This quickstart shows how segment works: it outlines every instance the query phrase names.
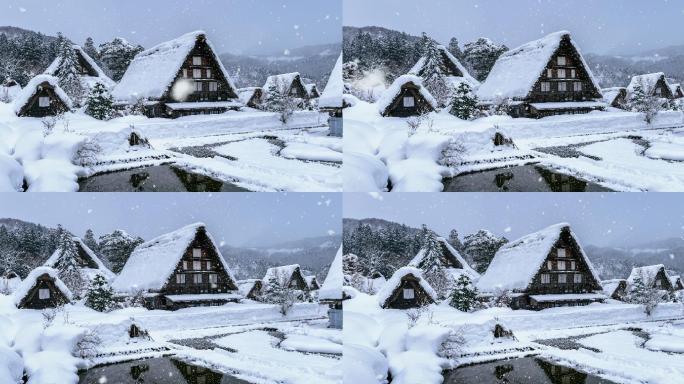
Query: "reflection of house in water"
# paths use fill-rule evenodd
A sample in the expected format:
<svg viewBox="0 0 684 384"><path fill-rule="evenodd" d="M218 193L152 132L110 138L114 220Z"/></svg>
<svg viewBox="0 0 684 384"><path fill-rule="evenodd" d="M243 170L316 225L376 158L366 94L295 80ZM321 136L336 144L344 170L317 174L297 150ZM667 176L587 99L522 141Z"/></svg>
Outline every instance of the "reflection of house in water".
<svg viewBox="0 0 684 384"><path fill-rule="evenodd" d="M541 167L535 167L539 174L544 179L546 183L553 192L582 192L587 190L587 183L571 176L559 173L555 173Z"/></svg>
<svg viewBox="0 0 684 384"><path fill-rule="evenodd" d="M511 172L505 172L503 173L499 173L495 175L495 183L497 187L506 191L509 189L505 186L508 181L513 179L515 175Z"/></svg>

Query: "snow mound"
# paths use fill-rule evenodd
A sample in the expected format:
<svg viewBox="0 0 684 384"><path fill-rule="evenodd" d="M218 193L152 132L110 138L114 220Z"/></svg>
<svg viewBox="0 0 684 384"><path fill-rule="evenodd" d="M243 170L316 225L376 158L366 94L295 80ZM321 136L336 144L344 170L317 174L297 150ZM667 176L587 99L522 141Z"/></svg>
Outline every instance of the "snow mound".
<svg viewBox="0 0 684 384"><path fill-rule="evenodd" d="M346 383L369 384L378 384L385 383L388 375L388 362L384 355L376 350L367 346L348 343L345 339L344 350L344 377L343 381Z"/></svg>
<svg viewBox="0 0 684 384"><path fill-rule="evenodd" d="M342 253L342 245L340 245L335 257L329 268L328 273L319 291L319 300L342 300L343 296L342 289L343 282Z"/></svg>

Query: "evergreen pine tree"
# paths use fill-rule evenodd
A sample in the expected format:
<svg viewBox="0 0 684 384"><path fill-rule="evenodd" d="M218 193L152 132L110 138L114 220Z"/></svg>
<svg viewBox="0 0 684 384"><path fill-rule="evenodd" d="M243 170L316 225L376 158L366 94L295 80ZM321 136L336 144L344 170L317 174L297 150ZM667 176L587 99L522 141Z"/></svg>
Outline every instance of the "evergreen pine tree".
<svg viewBox="0 0 684 384"><path fill-rule="evenodd" d="M629 103L629 107L635 112L643 113L644 117L644 120L647 124L651 124L659 112L662 108L662 101L656 96L646 94L643 88L640 84L636 84L630 96Z"/></svg>
<svg viewBox="0 0 684 384"><path fill-rule="evenodd" d="M642 305L644 308L644 312L649 316L651 315L657 306L662 300L661 294L658 289L648 286L644 281L644 276L638 274L633 281L627 296L627 301L634 304Z"/></svg>
<svg viewBox="0 0 684 384"><path fill-rule="evenodd" d="M94 234L92 230L88 228L83 238L83 243L87 246L92 250L97 253L99 252L99 246L94 236Z"/></svg>
<svg viewBox="0 0 684 384"><path fill-rule="evenodd" d="M428 229L424 224L422 232L424 236L422 249L423 257L418 266L423 272L423 276L428 283L435 291L439 299L444 299L450 288L450 281L445 269L445 266L442 260L443 256L441 245L437 238L436 234L432 231Z"/></svg>
<svg viewBox="0 0 684 384"><path fill-rule="evenodd" d="M464 120L468 120L475 116L478 101L477 96L473 94L470 86L466 82L461 82L456 91L453 97L451 105L450 114Z"/></svg>
<svg viewBox="0 0 684 384"><path fill-rule="evenodd" d="M274 83L269 85L266 99L264 103L264 109L271 112L275 112L279 114L280 121L284 124L287 123L294 112L296 104L293 97L289 95L284 84L275 84L279 81L275 81Z"/></svg>
<svg viewBox="0 0 684 384"><path fill-rule="evenodd" d="M55 73L59 80L59 85L78 107L81 105L81 101L84 95L84 90L81 81L79 72L77 68L78 64L78 60L72 44L70 41L60 34L58 34L58 39L60 43L58 56L60 61Z"/></svg>
<svg viewBox="0 0 684 384"><path fill-rule="evenodd" d="M109 91L103 84L98 82L91 90L86 101L86 113L95 118L101 120L108 120L112 117L114 109L113 108L113 99Z"/></svg>
<svg viewBox="0 0 684 384"><path fill-rule="evenodd" d="M94 45L94 41L91 37L87 37L85 42L83 46L83 51L94 60L99 64L99 53Z"/></svg>
<svg viewBox="0 0 684 384"><path fill-rule="evenodd" d="M476 303L476 298L478 293L477 288L473 286L471 279L463 273L458 279L455 287L451 295L450 305L460 311L467 312L474 308Z"/></svg>
<svg viewBox="0 0 684 384"><path fill-rule="evenodd" d="M445 106L449 96L449 88L446 82L445 77L446 70L443 67L442 55L434 40L426 36L423 58L424 58L423 66L420 75L423 79L423 84L436 100L441 108Z"/></svg>
<svg viewBox="0 0 684 384"><path fill-rule="evenodd" d="M462 61L463 57L463 53L459 45L458 39L456 37L452 37L449 42L448 49L449 52L456 58L460 61Z"/></svg>
<svg viewBox="0 0 684 384"><path fill-rule="evenodd" d="M464 252L463 251L463 245L459 237L459 233L456 229L452 229L449 234L449 236L448 241L451 246L460 253Z"/></svg>
<svg viewBox="0 0 684 384"><path fill-rule="evenodd" d="M86 306L100 312L105 312L111 309L114 303L113 296L113 291L107 280L102 275L98 274L92 281L86 293Z"/></svg>
<svg viewBox="0 0 684 384"><path fill-rule="evenodd" d="M80 266L78 264L78 250L72 236L68 231L64 230L60 226L61 232L57 251L59 254L54 267L59 271L59 277L74 294L77 298L80 297L83 290L86 284L81 272Z"/></svg>

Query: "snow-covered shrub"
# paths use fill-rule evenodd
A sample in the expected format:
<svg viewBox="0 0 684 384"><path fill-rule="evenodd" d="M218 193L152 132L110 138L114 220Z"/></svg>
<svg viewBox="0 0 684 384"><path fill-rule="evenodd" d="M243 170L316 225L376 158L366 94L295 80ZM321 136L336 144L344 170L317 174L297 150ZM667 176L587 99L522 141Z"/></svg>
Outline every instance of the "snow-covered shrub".
<svg viewBox="0 0 684 384"><path fill-rule="evenodd" d="M264 290L263 298L264 302L278 305L280 311L283 316L287 315L299 296L299 292L283 283L289 279L289 276L285 276L284 271L277 271L274 276L270 277Z"/></svg>
<svg viewBox="0 0 684 384"><path fill-rule="evenodd" d="M418 308L413 308L406 310L406 314L408 321L408 328L412 328L417 325L418 321L428 312L428 307L416 307Z"/></svg>
<svg viewBox="0 0 684 384"><path fill-rule="evenodd" d="M463 81L458 87L452 99L450 111L450 114L464 120L469 120L475 117L478 110L477 106L478 102L477 96L473 94L471 87Z"/></svg>
<svg viewBox="0 0 684 384"><path fill-rule="evenodd" d="M511 100L508 98L504 98L498 97L489 105L488 110L488 115L504 116L510 114L510 104Z"/></svg>
<svg viewBox="0 0 684 384"><path fill-rule="evenodd" d="M113 107L113 99L109 91L103 84L98 82L91 90L86 101L86 108L85 112L96 119L101 120L108 120L112 117L114 112Z"/></svg>
<svg viewBox="0 0 684 384"><path fill-rule="evenodd" d="M467 312L473 309L476 305L478 292L476 287L472 283L471 279L463 273L458 279L452 292L449 305L461 311Z"/></svg>
<svg viewBox="0 0 684 384"><path fill-rule="evenodd" d="M43 125L43 136L46 137L51 134L52 134L57 123L57 122L63 118L63 114L58 114L58 115L42 117L41 122Z"/></svg>
<svg viewBox="0 0 684 384"><path fill-rule="evenodd" d="M491 296L488 301L488 307L506 308L510 307L512 300L510 296L510 292L507 290L496 289Z"/></svg>
<svg viewBox="0 0 684 384"><path fill-rule="evenodd" d="M100 146L96 141L88 139L89 140L84 141L77 151L73 162L81 166L84 166L92 164L96 162L98 154L102 152L102 148Z"/></svg>
<svg viewBox="0 0 684 384"><path fill-rule="evenodd" d="M644 114L644 121L650 125L655 119L658 114L663 108L663 101L658 97L647 94L640 85L636 85L629 100L628 104L631 110L637 112Z"/></svg>
<svg viewBox="0 0 684 384"><path fill-rule="evenodd" d="M410 117L406 119L406 123L408 126L408 136L410 137L416 134L418 130L425 121L427 117L424 113L423 115L413 116Z"/></svg>
<svg viewBox="0 0 684 384"><path fill-rule="evenodd" d="M663 293L659 290L644 283L644 276L636 276L632 283L626 299L627 302L634 304L643 305L644 312L647 316L651 316L657 306L663 299Z"/></svg>
<svg viewBox="0 0 684 384"><path fill-rule="evenodd" d="M41 313L43 318L43 328L46 329L52 325L58 314L60 312L63 310L63 306L59 306L59 307L43 309Z"/></svg>
<svg viewBox="0 0 684 384"><path fill-rule="evenodd" d="M269 86L264 104L264 108L268 111L278 113L280 121L284 124L288 122L296 109L298 105L298 101L294 96L289 93L289 84L285 83L284 79L278 79Z"/></svg>
<svg viewBox="0 0 684 384"><path fill-rule="evenodd" d="M113 295L113 291L107 280L102 275L98 274L92 281L86 293L86 306L100 312L106 312L110 310L114 304Z"/></svg>
<svg viewBox="0 0 684 384"><path fill-rule="evenodd" d="M494 125L493 129L496 131L492 140L493 140L494 146L502 146L506 147L517 148L515 144L514 143L512 138L504 135L504 134L499 131L499 127L498 125Z"/></svg>
<svg viewBox="0 0 684 384"><path fill-rule="evenodd" d="M87 329L76 344L75 353L78 357L85 359L91 359L95 357L98 353L98 346L102 343L100 338L96 333L89 329Z"/></svg>
<svg viewBox="0 0 684 384"><path fill-rule="evenodd" d="M454 167L461 163L463 156L467 150L465 146L461 141L455 137L451 137L447 146L442 150L440 159L439 164L449 167Z"/></svg>

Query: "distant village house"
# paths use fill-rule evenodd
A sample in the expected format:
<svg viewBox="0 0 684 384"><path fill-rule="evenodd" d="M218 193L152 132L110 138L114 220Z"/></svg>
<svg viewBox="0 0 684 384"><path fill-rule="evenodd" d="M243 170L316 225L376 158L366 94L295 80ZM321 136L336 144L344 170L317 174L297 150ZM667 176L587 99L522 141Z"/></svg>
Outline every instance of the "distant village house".
<svg viewBox="0 0 684 384"><path fill-rule="evenodd" d="M433 96L427 90L422 84L422 79L414 75L402 75L395 80L392 85L383 92L381 97L377 102L379 112L382 116L389 117L408 117L421 115L435 110L437 103Z"/></svg>
<svg viewBox="0 0 684 384"><path fill-rule="evenodd" d="M431 304L436 301L437 295L433 289L422 276L422 270L412 267L402 267L396 271L380 290L377 295L379 305L383 308L404 309L416 308Z"/></svg>
<svg viewBox="0 0 684 384"><path fill-rule="evenodd" d="M72 300L72 293L60 279L56 269L48 267L38 267L31 271L28 275L15 290L13 294L15 304L18 308L37 309L41 309L58 307L68 303Z"/></svg>
<svg viewBox="0 0 684 384"><path fill-rule="evenodd" d="M68 111L72 108L72 102L68 95L60 88L56 77L48 75L38 75L29 81L29 82L14 98L13 102L15 115L22 117L24 116L31 117L42 117L58 115Z"/></svg>

